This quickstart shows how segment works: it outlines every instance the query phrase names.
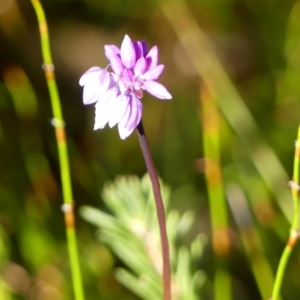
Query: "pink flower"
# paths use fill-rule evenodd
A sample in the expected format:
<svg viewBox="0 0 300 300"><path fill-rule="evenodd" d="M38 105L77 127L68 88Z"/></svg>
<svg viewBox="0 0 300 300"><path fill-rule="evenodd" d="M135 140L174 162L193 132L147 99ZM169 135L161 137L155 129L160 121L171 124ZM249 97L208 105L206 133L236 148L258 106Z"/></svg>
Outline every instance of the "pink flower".
<svg viewBox="0 0 300 300"><path fill-rule="evenodd" d="M143 41L132 42L128 35L125 36L120 49L114 45L105 45L105 54L110 62L110 66L113 72L108 72L107 69L102 69L98 67L92 67L80 77L79 85L84 86L83 97L84 104L89 104L96 103L96 116L94 129L103 129L107 123L111 127L118 125L119 134L122 140L127 138L137 126L141 120L143 107L141 100L144 90L156 97L160 99L171 99L172 97L165 87L156 81L162 73L164 69L164 65L158 65L158 50L156 46L152 47L148 53L146 43Z"/></svg>

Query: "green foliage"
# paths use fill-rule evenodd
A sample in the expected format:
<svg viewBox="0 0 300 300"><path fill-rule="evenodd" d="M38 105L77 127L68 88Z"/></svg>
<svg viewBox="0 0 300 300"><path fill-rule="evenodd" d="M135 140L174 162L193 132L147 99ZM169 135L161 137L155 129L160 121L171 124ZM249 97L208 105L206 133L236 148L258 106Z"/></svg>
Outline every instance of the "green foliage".
<svg viewBox="0 0 300 300"><path fill-rule="evenodd" d="M105 184L102 195L104 201L111 213L106 212L87 206L81 207L81 214L86 220L99 227L97 237L111 248L116 255L127 265L128 269L121 268L116 271L117 279L128 288L143 299L148 300L162 299L161 276L161 256L160 239L151 183L149 177L145 175L140 181L137 176L128 176L118 177L115 182ZM180 239L186 235L192 226L195 217L193 211L188 211L181 215L175 210L168 211L168 204L170 197L170 189L161 182L161 189L166 211L167 228L171 253L172 271L172 281L173 299L185 299L192 300L200 299L199 293L205 277L202 271L191 270L195 260L200 258L205 243L201 235L194 239L190 247L178 246Z"/></svg>
<svg viewBox="0 0 300 300"><path fill-rule="evenodd" d="M112 300L137 300L135 296L116 281L114 272L115 254L127 264L127 269L117 269L117 279L138 292L146 288L156 295L160 294L159 281L160 252L153 257L148 256L155 250L160 251L155 214L152 201L145 202L145 192L139 187L141 183L136 177L127 194L113 192L114 204L104 201L110 213L103 212L103 202L99 198L99 190L103 183L121 174L144 174L145 166L134 134L126 141L120 141L116 130L93 131L94 107L82 107L82 92L77 82L83 72L93 65L105 66L106 61L103 48L104 44L119 44L126 32L134 39L144 39L151 45L159 45L161 63L166 64L162 80L174 97L170 102L154 100L145 95L143 119L152 153L159 173L172 187L172 200L168 205L168 227L172 249L172 267L174 284L179 281L181 292L186 296L190 287L184 274L188 273L189 282L201 280L202 269L207 277L203 299L213 299L211 279L213 275L214 259L212 254L207 189L204 181L203 154L202 109L199 97L199 80L206 79L209 86L218 87L215 99L221 112L220 152L221 156L220 166L230 210L229 221L231 241L228 268L232 280L233 300L266 299L270 297L277 266L288 237L293 202L287 182L291 179L294 154L293 144L299 120L300 103L299 64L300 33L299 0L274 1L200 0L186 1L190 20L209 40L205 53L197 50L197 40L187 26L189 22L181 22L184 11L177 6L184 1L174 0L147 1L43 0L43 4L48 21L58 88L61 95L71 162L72 185L74 189L75 211L83 205L96 206L102 210L92 210L101 220L99 236L105 244L94 240L94 227L77 217L76 224L83 278L87 299ZM62 197L57 151L53 129L50 123L52 116L49 96L43 74L38 35L38 25L29 1L1 1L0 8L0 245L0 300L29 300L33 298L63 300L73 299L64 225L61 209ZM298 259L300 249L298 244L288 264L281 291L283 300L295 300L300 296ZM200 232L205 232L209 244L203 254L203 236L196 237L188 247L181 245ZM146 249L146 240L139 237L148 229L144 227L147 222L154 233L148 236L152 244ZM195 231L187 235L190 221ZM204 66L208 67L200 77L198 72ZM174 19L172 24L166 16L166 11ZM173 31L177 24L182 36ZM193 59L187 54L193 48ZM123 183L126 187L129 181L122 178ZM148 198L152 197L148 186ZM189 41L191 47L183 46Z"/></svg>
<svg viewBox="0 0 300 300"><path fill-rule="evenodd" d="M10 250L8 246L8 238L4 229L0 225L0 270L4 270L3 269L8 261L9 260L9 256ZM5 281L1 275L0 277L0 299L10 300L11 299L11 294L7 285Z"/></svg>
<svg viewBox="0 0 300 300"><path fill-rule="evenodd" d="M35 222L31 220L26 219L21 222L22 226L19 232L20 249L22 256L26 262L27 265L33 270L38 270L40 266L50 264L54 260L55 256L55 248L53 247L55 244L45 227L40 224L35 220Z"/></svg>

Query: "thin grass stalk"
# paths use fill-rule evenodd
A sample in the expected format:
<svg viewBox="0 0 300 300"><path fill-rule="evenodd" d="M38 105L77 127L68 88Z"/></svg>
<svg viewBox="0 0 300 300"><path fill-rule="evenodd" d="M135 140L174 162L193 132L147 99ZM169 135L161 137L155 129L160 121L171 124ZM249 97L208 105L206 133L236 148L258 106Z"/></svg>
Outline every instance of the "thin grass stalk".
<svg viewBox="0 0 300 300"><path fill-rule="evenodd" d="M273 150L262 137L260 130L254 119L220 61L210 40L199 26L187 4L188 1L180 0L161 0L156 2L158 3L178 38L178 42L180 42L190 59L199 75L205 83L212 94L216 96L215 99L221 112L247 151L258 172L274 196L290 224L293 208L286 200L290 196L287 190L282 188L282 180L287 179L288 175Z"/></svg>
<svg viewBox="0 0 300 300"><path fill-rule="evenodd" d="M159 181L155 167L149 148L144 130L142 120L137 127L138 136L141 148L152 185L156 208L159 226L161 242L162 252L162 266L163 288L163 300L171 300L171 272L170 268L169 247L166 225L166 220L163 202L160 190L160 186Z"/></svg>
<svg viewBox="0 0 300 300"><path fill-rule="evenodd" d="M274 285L272 293L272 300L280 300L280 292L288 261L293 250L299 238L299 233L298 229L299 223L299 177L300 155L300 124L298 127L297 139L295 145L295 151L293 171L293 179L290 183L294 208L292 223L289 238L281 257L277 271Z"/></svg>
<svg viewBox="0 0 300 300"><path fill-rule="evenodd" d="M71 268L74 294L76 300L84 300L84 295L80 268L77 245L75 228L74 205L70 174L69 160L68 155L66 137L64 126L65 124L63 119L59 95L55 79L54 66L52 62L47 24L43 8L41 4L38 0L31 0L33 6L38 20L41 43L42 54L44 62L43 67L45 74L50 97L54 117L52 121L55 131L58 149L59 159L63 196L63 210L65 218L66 232L69 256Z"/></svg>
<svg viewBox="0 0 300 300"><path fill-rule="evenodd" d="M207 185L210 210L210 214L212 230L213 248L215 256L214 298L216 300L228 300L232 299L231 285L231 281L226 267L230 249L228 222L227 205L222 180L220 165L220 151L219 128L219 114L217 106L209 90L203 85L200 86L203 115L203 132L205 177Z"/></svg>
<svg viewBox="0 0 300 300"><path fill-rule="evenodd" d="M226 188L227 197L232 213L240 232L240 237L247 255L256 283L261 295L262 299L266 299L270 294L274 281L274 278L271 266L265 253L259 233L255 226L252 213L243 190L237 183L231 183Z"/></svg>

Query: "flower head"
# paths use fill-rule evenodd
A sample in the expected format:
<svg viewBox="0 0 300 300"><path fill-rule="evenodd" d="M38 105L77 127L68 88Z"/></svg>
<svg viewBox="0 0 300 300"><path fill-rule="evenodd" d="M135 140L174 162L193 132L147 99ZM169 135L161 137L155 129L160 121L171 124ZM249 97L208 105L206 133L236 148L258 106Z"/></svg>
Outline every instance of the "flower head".
<svg viewBox="0 0 300 300"><path fill-rule="evenodd" d="M110 63L106 69L102 69L98 67L93 67L86 71L80 79L79 84L84 87L83 94L83 104L89 104L96 103L96 116L94 129L103 129L107 123L111 127L117 125L121 139L127 138L133 131L139 123L141 119L143 107L141 100L142 99L144 90L156 97L160 99L171 99L172 97L165 87L156 81L162 73L164 69L164 65L158 65L158 50L156 46L147 51L147 44L143 41L132 42L128 35L125 35L120 49L114 45L105 45L105 54ZM112 68L112 72L107 71L108 67Z"/></svg>

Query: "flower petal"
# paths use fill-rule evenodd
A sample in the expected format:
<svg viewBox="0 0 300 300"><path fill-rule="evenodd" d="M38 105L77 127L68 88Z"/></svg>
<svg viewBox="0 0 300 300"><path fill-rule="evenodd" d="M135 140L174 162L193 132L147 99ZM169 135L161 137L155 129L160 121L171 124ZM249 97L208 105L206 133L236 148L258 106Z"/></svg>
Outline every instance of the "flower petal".
<svg viewBox="0 0 300 300"><path fill-rule="evenodd" d="M94 130L104 128L105 126L109 120L111 115L113 106L111 105L111 101L113 101L117 96L117 90L116 88L112 88L102 95L101 99L96 103L95 108L96 108L95 113L96 114L95 119Z"/></svg>
<svg viewBox="0 0 300 300"><path fill-rule="evenodd" d="M160 64L162 65L157 65L157 66L149 70L143 74L138 77L145 80L154 80L158 79L158 78L162 73L164 69L164 65Z"/></svg>
<svg viewBox="0 0 300 300"><path fill-rule="evenodd" d="M135 120L133 120L132 126L134 126L133 130L134 129L139 125L139 124L141 120L143 110L143 106L142 103L138 97L134 97L135 99L135 104L132 104L136 106Z"/></svg>
<svg viewBox="0 0 300 300"><path fill-rule="evenodd" d="M108 90L114 83L114 81L112 77L106 70L98 68L99 67L94 67L90 69L80 78L79 85L84 85L83 98L83 102L85 105L94 103L94 102L98 101L102 94Z"/></svg>
<svg viewBox="0 0 300 300"><path fill-rule="evenodd" d="M81 86L85 86L84 85L92 80L97 79L101 73L102 73L104 69L100 69L102 68L95 66L90 68L81 76L81 77L79 81L79 85Z"/></svg>
<svg viewBox="0 0 300 300"><path fill-rule="evenodd" d="M141 75L139 74L144 74L147 68L147 62L145 58L143 57L142 57L138 59L134 67L134 74L137 76Z"/></svg>
<svg viewBox="0 0 300 300"><path fill-rule="evenodd" d="M94 130L101 129L103 129L107 123L108 121L108 115L106 107L101 105L102 106L96 106L95 115L95 119Z"/></svg>
<svg viewBox="0 0 300 300"><path fill-rule="evenodd" d="M109 123L108 123L111 128L121 121L126 112L129 105L130 97L125 95L119 95L119 96L115 98L111 105L113 105L113 107L111 107L111 111L113 111L113 114L112 112L109 119Z"/></svg>
<svg viewBox="0 0 300 300"><path fill-rule="evenodd" d="M121 139L125 139L129 136L131 132L129 132L125 126L127 120L128 120L130 112L130 106L129 104L124 115L121 121L119 122L118 127L119 134Z"/></svg>
<svg viewBox="0 0 300 300"><path fill-rule="evenodd" d="M142 57L145 57L147 52L147 45L145 41L138 41L133 43L134 45L136 56L136 60L137 60Z"/></svg>
<svg viewBox="0 0 300 300"><path fill-rule="evenodd" d="M131 69L127 69L128 68L124 69L124 70L122 74L122 80L124 83L131 84L133 80L134 74L132 70Z"/></svg>
<svg viewBox="0 0 300 300"><path fill-rule="evenodd" d="M131 98L130 109L131 107L130 115L127 121L126 126L127 129L132 131L136 128L140 121L142 113L142 104L140 100L134 95L132 95Z"/></svg>
<svg viewBox="0 0 300 300"><path fill-rule="evenodd" d="M141 102L135 95L131 95L131 100L126 112L121 121L119 122L118 127L120 137L123 139L127 138L133 131L137 126L141 120L142 112L143 107Z"/></svg>
<svg viewBox="0 0 300 300"><path fill-rule="evenodd" d="M157 46L153 46L148 53L146 57L148 64L148 69L151 69L155 67L156 65L157 67L158 59L158 50Z"/></svg>
<svg viewBox="0 0 300 300"><path fill-rule="evenodd" d="M115 55L112 54L111 57L111 61L110 59L111 65L111 67L114 72L118 75L119 75L123 72L124 68L124 67L122 63L121 58L119 56Z"/></svg>
<svg viewBox="0 0 300 300"><path fill-rule="evenodd" d="M163 85L155 81L145 81L144 84L145 89L151 94L156 97L160 99L171 99L172 97L171 95Z"/></svg>
<svg viewBox="0 0 300 300"><path fill-rule="evenodd" d="M100 99L99 88L95 86L93 86L85 85L84 89L83 90L83 103L86 105L91 104L96 102Z"/></svg>
<svg viewBox="0 0 300 300"><path fill-rule="evenodd" d="M104 47L105 51L105 55L110 62L111 59L111 55L120 55L120 50L117 46L113 45L105 45Z"/></svg>
<svg viewBox="0 0 300 300"><path fill-rule="evenodd" d="M125 35L121 47L120 52L123 65L127 68L133 68L135 64L136 60L136 55L134 46L131 40L128 35Z"/></svg>

